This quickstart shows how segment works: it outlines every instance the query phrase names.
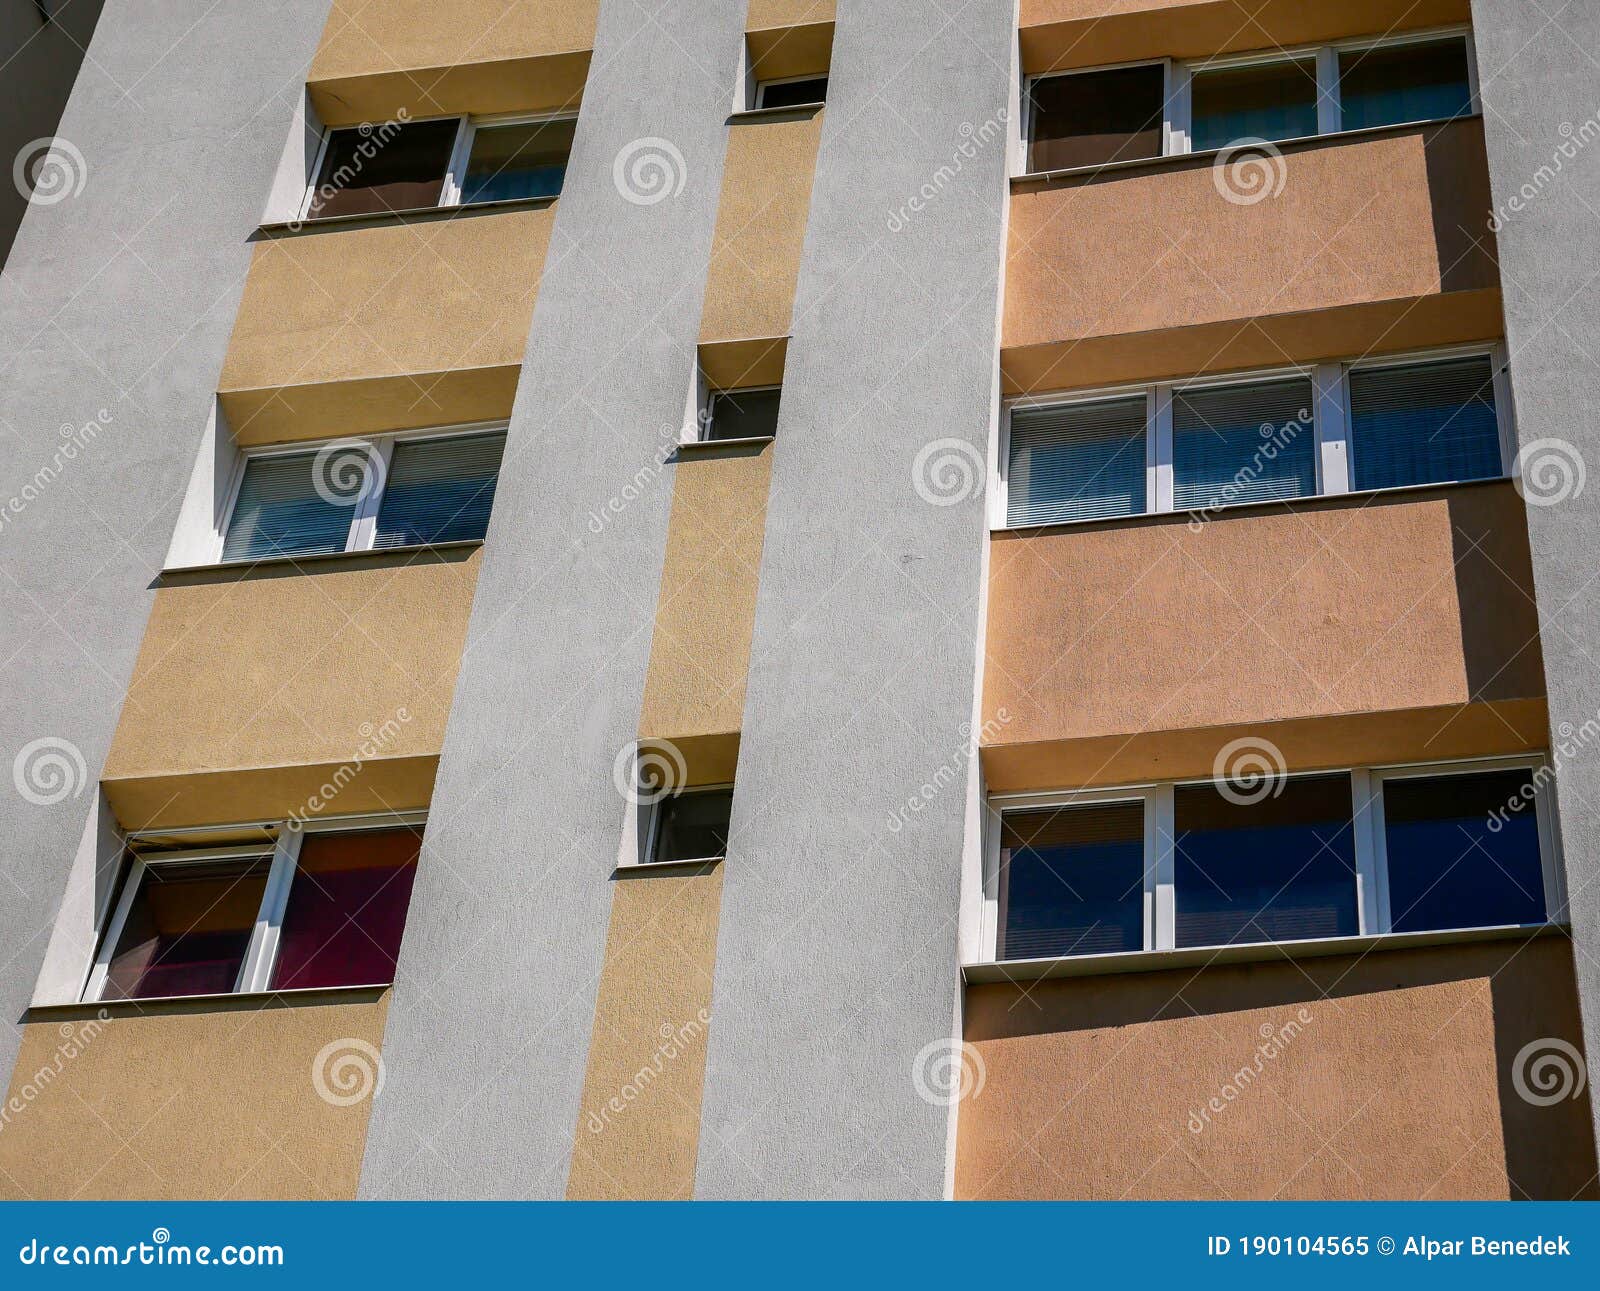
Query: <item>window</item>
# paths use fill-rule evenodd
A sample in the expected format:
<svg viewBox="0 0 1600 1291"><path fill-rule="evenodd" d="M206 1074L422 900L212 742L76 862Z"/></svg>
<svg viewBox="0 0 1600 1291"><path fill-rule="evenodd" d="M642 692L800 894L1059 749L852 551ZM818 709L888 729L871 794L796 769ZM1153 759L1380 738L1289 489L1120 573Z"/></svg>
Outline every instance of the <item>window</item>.
<svg viewBox="0 0 1600 1291"><path fill-rule="evenodd" d="M1218 149L1245 138L1280 140L1316 135L1318 128L1318 89L1315 56L1193 71L1191 82L1191 146L1194 151Z"/></svg>
<svg viewBox="0 0 1600 1291"><path fill-rule="evenodd" d="M1352 937L1536 926L1565 916L1552 815L1549 767L1533 757L1414 767L1280 775L1246 782L1168 783L1118 789L992 798L986 828L984 959L993 962L1335 940Z"/></svg>
<svg viewBox="0 0 1600 1291"><path fill-rule="evenodd" d="M1518 769L1483 773L1386 779L1383 788L1384 836L1388 867L1388 894L1392 925L1396 931L1540 923L1546 919L1547 903L1533 771Z"/></svg>
<svg viewBox="0 0 1600 1291"><path fill-rule="evenodd" d="M1263 796L1234 793L1228 785L1187 785L1175 789L1174 873L1177 947L1346 937L1358 933L1350 777L1346 776L1290 778Z"/></svg>
<svg viewBox="0 0 1600 1291"><path fill-rule="evenodd" d="M710 395L704 439L708 441L721 441L771 437L776 435L782 387L770 387L714 391Z"/></svg>
<svg viewBox="0 0 1600 1291"><path fill-rule="evenodd" d="M328 131L317 173L306 199L304 218L316 219L555 197L561 192L577 120L570 116L476 121L458 116L425 121L339 128Z"/></svg>
<svg viewBox="0 0 1600 1291"><path fill-rule="evenodd" d="M1473 112L1467 44L1461 37L1439 41L1401 43L1343 51L1339 56L1338 87L1342 129L1350 130L1456 117Z"/></svg>
<svg viewBox="0 0 1600 1291"><path fill-rule="evenodd" d="M825 102L828 83L827 75L777 79L759 82L757 86L755 102L756 109L793 107L816 104Z"/></svg>
<svg viewBox="0 0 1600 1291"><path fill-rule="evenodd" d="M1355 488L1366 489L1488 478L1503 474L1504 466L1495 392L1495 365L1487 355L1441 362L1354 369L1349 378L1351 454Z"/></svg>
<svg viewBox="0 0 1600 1291"><path fill-rule="evenodd" d="M307 218L323 218L433 207L439 203L459 127L458 118L445 120L336 129L329 133L307 211Z"/></svg>
<svg viewBox="0 0 1600 1291"><path fill-rule="evenodd" d="M1166 75L1164 65L1157 63L1123 68L1040 77L1031 82L1029 93L1029 169L1036 172L1098 165L1162 156Z"/></svg>
<svg viewBox="0 0 1600 1291"><path fill-rule="evenodd" d="M714 861L724 857L727 849L733 790L725 788L685 791L665 799L655 805L652 834L646 853L650 864Z"/></svg>
<svg viewBox="0 0 1600 1291"><path fill-rule="evenodd" d="M1008 455L1009 504L1007 522L1015 527L1138 514L1146 511L1146 396L1135 397L1070 405L1058 408L1018 409L1012 413Z"/></svg>
<svg viewBox="0 0 1600 1291"><path fill-rule="evenodd" d="M1503 478L1514 454L1508 402L1496 392L1506 364L1499 346L1314 368L1086 394L1053 406L1033 397L1009 405L1002 421L1000 473L991 494L995 528L1015 528L1178 511L1202 514L1230 506L1372 490Z"/></svg>
<svg viewBox="0 0 1600 1291"><path fill-rule="evenodd" d="M1316 443L1311 411L1314 401L1309 378L1179 390L1172 399L1174 509L1205 510L1232 502L1253 502L1309 496L1317 492Z"/></svg>
<svg viewBox="0 0 1600 1291"><path fill-rule="evenodd" d="M486 531L505 441L504 431L477 434L336 441L317 449L250 455L243 460L236 496L221 544L219 558L224 563L483 539Z"/></svg>
<svg viewBox="0 0 1600 1291"><path fill-rule="evenodd" d="M1472 39L1463 29L1450 29L1189 62L1157 62L1030 77L1024 91L1027 172L1038 173L1221 149L1246 140L1283 140L1459 117L1477 110Z"/></svg>
<svg viewBox="0 0 1600 1291"><path fill-rule="evenodd" d="M1039 958L1138 950L1144 945L1144 802L1135 801L1007 813L1002 819L999 870L1000 902L1000 957L1007 959Z"/></svg>
<svg viewBox="0 0 1600 1291"><path fill-rule="evenodd" d="M84 1000L116 1000L296 989L387 985L392 981L421 844L420 826L348 832L301 832L284 825L274 843L138 855L131 861L84 993Z"/></svg>

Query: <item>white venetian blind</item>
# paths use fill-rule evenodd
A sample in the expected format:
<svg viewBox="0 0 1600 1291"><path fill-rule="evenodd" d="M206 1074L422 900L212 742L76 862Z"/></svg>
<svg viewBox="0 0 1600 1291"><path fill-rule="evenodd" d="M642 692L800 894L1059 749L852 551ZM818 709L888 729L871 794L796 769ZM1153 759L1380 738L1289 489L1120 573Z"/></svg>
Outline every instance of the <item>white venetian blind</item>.
<svg viewBox="0 0 1600 1291"><path fill-rule="evenodd" d="M1138 514L1146 511L1146 398L1142 395L1050 408L1015 409L1011 414L1007 482L1007 524L1020 527Z"/></svg>

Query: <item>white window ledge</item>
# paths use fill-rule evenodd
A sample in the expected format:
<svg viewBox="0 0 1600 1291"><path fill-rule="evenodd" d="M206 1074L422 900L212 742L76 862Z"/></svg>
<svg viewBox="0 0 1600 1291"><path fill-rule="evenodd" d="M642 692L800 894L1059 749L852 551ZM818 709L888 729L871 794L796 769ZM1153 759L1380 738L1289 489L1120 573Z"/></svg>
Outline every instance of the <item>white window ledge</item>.
<svg viewBox="0 0 1600 1291"><path fill-rule="evenodd" d="M797 119L810 116L826 107L824 100L809 103L739 110L730 114L727 120L728 124L785 119Z"/></svg>
<svg viewBox="0 0 1600 1291"><path fill-rule="evenodd" d="M429 206L390 211L378 211L315 217L262 224L257 233L271 237L281 237L351 226L396 224L466 215L488 214L513 210L536 209L552 206L559 200L559 195L550 196L502 199L491 201Z"/></svg>
<svg viewBox="0 0 1600 1291"><path fill-rule="evenodd" d="M775 442L775 436L767 435L705 440L682 441L677 446L677 453L693 455L723 448L736 448L770 444Z"/></svg>
<svg viewBox="0 0 1600 1291"><path fill-rule="evenodd" d="M236 573L243 575L261 567L276 568L284 566L321 565L332 562L342 563L366 560L376 563L386 557L399 556L404 557L435 552L444 553L463 552L484 546L484 539L466 539L428 544L413 544L345 551L308 554L294 554L191 565L168 566L161 571L160 578L165 579L197 574Z"/></svg>
<svg viewBox="0 0 1600 1291"><path fill-rule="evenodd" d="M27 1011L31 1018L77 1013L92 1016L102 1011L111 1016L135 1015L152 1006L168 1011L172 1006L193 1005L198 1012L236 1003L258 1008L276 1001L286 1006L305 1006L325 1003L350 1003L361 997L375 998L392 989L393 983L382 983L273 990L114 999L34 1002Z"/></svg>
<svg viewBox="0 0 1600 1291"><path fill-rule="evenodd" d="M1283 961L1554 935L1568 931L1563 924L1541 924L1357 936L1294 941L1129 952L1059 958L1047 958L964 964L961 973L968 984L1022 982L1056 978L1147 972L1242 963Z"/></svg>

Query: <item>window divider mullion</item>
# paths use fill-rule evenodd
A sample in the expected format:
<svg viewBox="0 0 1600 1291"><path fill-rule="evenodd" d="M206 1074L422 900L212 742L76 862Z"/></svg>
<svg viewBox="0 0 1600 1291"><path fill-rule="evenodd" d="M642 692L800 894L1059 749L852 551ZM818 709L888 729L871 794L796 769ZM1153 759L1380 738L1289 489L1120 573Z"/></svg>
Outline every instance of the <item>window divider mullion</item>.
<svg viewBox="0 0 1600 1291"><path fill-rule="evenodd" d="M131 864L122 890L113 913L108 921L79 999L89 1002L99 1000L103 994L110 963L118 941L125 926L138 890L145 880L146 863L135 859Z"/></svg>
<svg viewBox="0 0 1600 1291"><path fill-rule="evenodd" d="M1351 490L1347 401L1345 395L1344 369L1341 364L1318 364L1313 371L1314 406L1313 421L1317 452L1318 493L1324 495L1344 494Z"/></svg>
<svg viewBox="0 0 1600 1291"><path fill-rule="evenodd" d="M1166 65L1164 116L1166 155L1182 155L1192 152L1192 122L1191 73L1187 64L1168 59Z"/></svg>
<svg viewBox="0 0 1600 1291"><path fill-rule="evenodd" d="M1152 388L1148 396L1147 459L1148 492L1147 510L1152 513L1170 513L1174 508L1172 386L1163 384Z"/></svg>
<svg viewBox="0 0 1600 1291"><path fill-rule="evenodd" d="M240 992L264 992L269 990L280 947L281 927L303 837L302 831L285 825L276 843L261 904L237 988Z"/></svg>
<svg viewBox="0 0 1600 1291"><path fill-rule="evenodd" d="M476 129L469 116L463 115L459 120L458 132L447 167L439 201L440 207L461 205L464 191L464 178Z"/></svg>
<svg viewBox="0 0 1600 1291"><path fill-rule="evenodd" d="M1170 950L1175 948L1175 791L1172 783L1157 785L1147 794L1145 819L1146 929L1146 950Z"/></svg>
<svg viewBox="0 0 1600 1291"><path fill-rule="evenodd" d="M1381 860L1376 823L1377 804L1381 794L1381 782L1368 769L1360 768L1351 771L1352 822L1358 905L1359 931L1362 935L1375 935L1387 930L1380 893L1383 886L1380 876Z"/></svg>
<svg viewBox="0 0 1600 1291"><path fill-rule="evenodd" d="M1342 108L1339 83L1339 51L1336 46L1321 46L1317 51L1317 100L1318 134L1339 133L1342 128Z"/></svg>
<svg viewBox="0 0 1600 1291"><path fill-rule="evenodd" d="M357 502L347 537L346 552L370 551L375 541L376 520L386 488L393 457L395 438L389 436L368 442L373 477L371 485Z"/></svg>

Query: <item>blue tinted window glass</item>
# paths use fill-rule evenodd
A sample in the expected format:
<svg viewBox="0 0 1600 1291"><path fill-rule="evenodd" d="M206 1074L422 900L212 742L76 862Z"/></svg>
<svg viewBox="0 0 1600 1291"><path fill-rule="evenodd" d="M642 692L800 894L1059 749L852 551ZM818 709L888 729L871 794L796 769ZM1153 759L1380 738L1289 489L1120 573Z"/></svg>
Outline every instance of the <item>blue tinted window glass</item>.
<svg viewBox="0 0 1600 1291"><path fill-rule="evenodd" d="M1395 932L1539 923L1547 917L1536 811L1532 801L1532 772L1514 771L1388 780L1383 789L1391 919Z"/></svg>
<svg viewBox="0 0 1600 1291"><path fill-rule="evenodd" d="M378 548L478 540L485 537L506 437L498 433L407 442L396 445L377 519L374 546Z"/></svg>
<svg viewBox="0 0 1600 1291"><path fill-rule="evenodd" d="M1359 490L1496 477L1503 473L1492 365L1487 355L1460 359L1354 371L1349 376L1351 436L1354 487Z"/></svg>
<svg viewBox="0 0 1600 1291"><path fill-rule="evenodd" d="M1183 786L1175 790L1175 872L1176 944L1180 947L1295 940L1353 935L1358 932L1350 779L1347 775L1283 779L1226 791L1215 785Z"/></svg>
<svg viewBox="0 0 1600 1291"><path fill-rule="evenodd" d="M1303 497L1316 494L1316 456L1311 383L1302 377L1290 380L1180 391L1173 396L1173 473L1174 507L1178 510L1203 510L1229 504Z"/></svg>
<svg viewBox="0 0 1600 1291"><path fill-rule="evenodd" d="M1194 151L1214 150L1245 139L1281 140L1316 135L1318 121L1315 61L1285 61L1259 65L1194 72L1191 82L1191 145Z"/></svg>
<svg viewBox="0 0 1600 1291"><path fill-rule="evenodd" d="M256 560L289 555L312 555L344 551L356 506L370 482L370 473L361 465L366 459L354 451L320 458L317 453L251 458L246 466L225 539L223 561Z"/></svg>
<svg viewBox="0 0 1600 1291"><path fill-rule="evenodd" d="M479 126L475 132L462 189L463 205L503 200L554 197L560 194L573 141L575 121L565 120L494 126Z"/></svg>
<svg viewBox="0 0 1600 1291"><path fill-rule="evenodd" d="M1465 40L1456 37L1447 40L1345 52L1340 57L1340 102L1343 129L1350 130L1453 117L1472 112Z"/></svg>
<svg viewBox="0 0 1600 1291"><path fill-rule="evenodd" d="M1015 526L1041 525L1142 513L1146 508L1146 399L1142 396L1051 408L1017 409L1011 413L1008 466L1008 524Z"/></svg>
<svg viewBox="0 0 1600 1291"><path fill-rule="evenodd" d="M1003 818L1001 848L1001 923L998 954L1004 960L1141 950L1143 946L1144 803L1140 802L1005 813Z"/></svg>

